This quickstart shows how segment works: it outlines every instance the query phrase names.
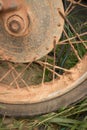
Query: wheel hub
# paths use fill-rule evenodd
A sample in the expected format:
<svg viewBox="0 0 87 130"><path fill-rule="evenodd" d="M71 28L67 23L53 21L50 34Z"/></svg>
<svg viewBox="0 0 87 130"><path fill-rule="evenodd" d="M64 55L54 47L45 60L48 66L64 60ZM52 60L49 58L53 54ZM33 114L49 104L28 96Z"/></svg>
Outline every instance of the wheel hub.
<svg viewBox="0 0 87 130"><path fill-rule="evenodd" d="M64 12L63 7L61 0L57 2L56 0L56 2L53 0L49 1L45 0L41 1L42 0L34 1L29 0L27 1L23 1L17 0L19 1L13 0L15 4L15 6L12 6L11 0L10 0L6 3L11 3L9 6L3 3L3 7L1 8L0 31L0 37L1 35L0 42L0 57L1 59L19 63L31 62L38 59L42 57L51 51L53 47L54 37L56 38L56 43L57 43L62 33L64 22L63 18L60 15L57 10L57 8L60 8L62 12Z"/></svg>

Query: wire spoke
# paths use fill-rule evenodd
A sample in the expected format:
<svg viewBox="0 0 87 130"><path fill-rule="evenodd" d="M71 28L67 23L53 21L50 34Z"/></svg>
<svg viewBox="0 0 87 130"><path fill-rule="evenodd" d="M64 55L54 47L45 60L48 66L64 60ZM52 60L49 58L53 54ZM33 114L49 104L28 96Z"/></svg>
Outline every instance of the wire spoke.
<svg viewBox="0 0 87 130"><path fill-rule="evenodd" d="M81 59L78 53L78 52L73 45L70 40L68 41L72 49L77 57L80 62L81 60ZM63 30L64 33L67 39L69 38L65 30Z"/></svg>
<svg viewBox="0 0 87 130"><path fill-rule="evenodd" d="M87 8L87 5L82 4L81 1L83 0L78 0L77 2L74 0L67 0L69 1L75 5L79 5L83 7Z"/></svg>
<svg viewBox="0 0 87 130"><path fill-rule="evenodd" d="M77 36L72 37L70 38L69 36L69 39L62 40L63 41L58 42L58 44L67 44L65 43L69 41L68 40L72 41L73 40L77 38ZM86 36L87 34L87 32L81 34L77 34L81 37L82 36ZM80 42L82 43L81 40Z"/></svg>
<svg viewBox="0 0 87 130"><path fill-rule="evenodd" d="M61 78L61 75L56 72L52 69L50 69L50 68L46 66L46 67L49 71L53 73L60 78ZM54 81L54 80L53 79L53 81Z"/></svg>
<svg viewBox="0 0 87 130"><path fill-rule="evenodd" d="M49 64L48 62L36 61L36 63L37 63L43 67L45 66L45 69L47 69L51 72L55 74L56 76L60 77L62 76L53 70L54 65ZM49 67L49 66L53 68L52 69L50 68ZM57 68L56 65L55 68Z"/></svg>
<svg viewBox="0 0 87 130"><path fill-rule="evenodd" d="M56 58L56 37L55 37L53 42L53 46L54 50L53 48L54 55L53 62L53 72L54 70L53 75L53 82L55 78L55 72L54 74L55 70Z"/></svg>
<svg viewBox="0 0 87 130"><path fill-rule="evenodd" d="M20 89L20 88L17 81L15 81L16 88L19 89ZM12 70L11 74L12 73L13 80L15 80L15 76Z"/></svg>
<svg viewBox="0 0 87 130"><path fill-rule="evenodd" d="M47 62L37 61L36 63L40 64L41 65L45 65L53 68L53 65ZM67 69L60 67L55 65L55 69L59 69L64 71L68 73L71 73L71 71Z"/></svg>
<svg viewBox="0 0 87 130"><path fill-rule="evenodd" d="M72 42L72 44L81 44L83 42L79 41L76 41ZM68 42L68 41L64 43L64 45L69 43ZM87 40L84 40L86 41L82 41L85 43L87 43Z"/></svg>
<svg viewBox="0 0 87 130"><path fill-rule="evenodd" d="M28 67L29 69L29 65L30 66L32 62L30 62L23 70L22 72L18 74L16 78L10 83L10 86L12 86L15 81L19 79L17 78L21 78L21 77L27 69ZM26 85L28 89L28 86L22 78L23 83L26 84Z"/></svg>
<svg viewBox="0 0 87 130"><path fill-rule="evenodd" d="M72 3L71 1L65 12L65 14L67 14L71 8L72 7Z"/></svg>
<svg viewBox="0 0 87 130"><path fill-rule="evenodd" d="M15 79L15 75L13 71L14 70L16 69L11 65L12 64L8 62L9 69L10 67L12 71L11 72L13 79L14 81ZM18 90L20 88L17 81L15 81L15 84Z"/></svg>
<svg viewBox="0 0 87 130"><path fill-rule="evenodd" d="M45 65L44 63L43 72L42 85L43 85L45 81L45 76L46 68L46 64ZM46 55L45 62L45 64L47 61L47 57Z"/></svg>
<svg viewBox="0 0 87 130"><path fill-rule="evenodd" d="M6 78L10 73L12 70L11 68L8 72L7 70L7 72L4 76L0 78L0 82Z"/></svg>
<svg viewBox="0 0 87 130"><path fill-rule="evenodd" d="M12 72L13 68L11 68L4 74L5 75L0 78L0 82L3 80ZM17 66L16 64L15 68Z"/></svg>
<svg viewBox="0 0 87 130"><path fill-rule="evenodd" d="M70 12L76 7L72 5L74 4L71 2L67 8L65 12L65 16L68 16L66 15L70 14Z"/></svg>
<svg viewBox="0 0 87 130"><path fill-rule="evenodd" d="M20 88L17 82L16 76L17 78L19 74L16 70L12 65L8 63L9 65L12 69L13 71L14 69L14 73L15 72L17 76L13 75L14 80L13 80L17 86L18 90ZM28 85L21 77L22 76L19 77L20 79L24 84L27 88L27 90L29 86ZM12 86L12 84L9 85ZM15 79L16 79L16 80L15 81Z"/></svg>
<svg viewBox="0 0 87 130"><path fill-rule="evenodd" d="M58 10L60 14L65 20L68 24L73 32L74 32L77 37L81 42L86 49L87 49L87 45L85 45L85 44L81 38L76 31L72 25L69 21L64 15L61 11L61 10L58 9Z"/></svg>

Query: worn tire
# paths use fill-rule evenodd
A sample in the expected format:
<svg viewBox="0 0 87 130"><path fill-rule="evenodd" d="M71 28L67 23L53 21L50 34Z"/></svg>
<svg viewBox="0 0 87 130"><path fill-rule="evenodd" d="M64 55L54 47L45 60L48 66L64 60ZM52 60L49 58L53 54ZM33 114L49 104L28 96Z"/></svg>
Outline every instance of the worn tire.
<svg viewBox="0 0 87 130"><path fill-rule="evenodd" d="M0 103L0 113L1 115L16 116L31 116L38 115L51 112L57 110L59 108L67 106L78 101L79 101L87 96L87 80L85 80L85 81L81 83L81 84L70 91L61 96L51 100L45 101L47 102L42 102L34 104L24 104L18 105L6 104Z"/></svg>

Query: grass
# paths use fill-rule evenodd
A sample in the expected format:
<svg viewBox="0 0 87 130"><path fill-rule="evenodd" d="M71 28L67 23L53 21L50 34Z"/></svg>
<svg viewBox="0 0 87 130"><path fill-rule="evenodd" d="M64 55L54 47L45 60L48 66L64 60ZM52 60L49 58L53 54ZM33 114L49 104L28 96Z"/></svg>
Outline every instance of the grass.
<svg viewBox="0 0 87 130"><path fill-rule="evenodd" d="M22 119L18 119L3 117L0 119L0 130L40 130L38 129L43 130L87 130L87 99L86 99L82 101L77 104L70 106L66 108L62 108L56 112L53 112L49 114L43 115L37 117Z"/></svg>

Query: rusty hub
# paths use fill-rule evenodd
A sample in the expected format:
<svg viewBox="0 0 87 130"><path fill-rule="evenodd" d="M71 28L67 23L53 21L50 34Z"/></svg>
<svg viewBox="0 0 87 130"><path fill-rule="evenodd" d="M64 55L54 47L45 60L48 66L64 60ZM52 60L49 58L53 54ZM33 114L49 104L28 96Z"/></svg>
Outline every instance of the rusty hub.
<svg viewBox="0 0 87 130"><path fill-rule="evenodd" d="M64 23L64 19L62 18L58 12L57 8L60 8L63 14L63 11L64 13L62 2L61 0L57 1L52 0L50 1L45 0L41 1L41 0L36 1L26 0L7 0L9 1L2 0L4 1L0 1L1 4L0 9L0 16L1 14L0 21L0 58L4 60L8 60L14 62L23 63L27 62L31 62L38 59L42 57L51 51L53 47L54 38L56 38L56 43L57 43L62 33ZM50 7L53 6L52 8Z"/></svg>
<svg viewBox="0 0 87 130"><path fill-rule="evenodd" d="M7 4L4 0L3 3L1 2L2 17L5 29L9 34L15 36L16 38L16 36L20 37L18 36L23 36L27 34L28 32L28 27L29 21L27 20L29 20L27 16L27 11L25 3L22 1L12 0L14 1L9 0L8 2L7 0ZM23 4L24 3L24 6Z"/></svg>
<svg viewBox="0 0 87 130"><path fill-rule="evenodd" d="M8 27L11 32L15 33L19 33L24 27L23 28L24 23L22 19L18 16L14 16L10 18L9 17L8 23Z"/></svg>
<svg viewBox="0 0 87 130"><path fill-rule="evenodd" d="M24 16L25 13L21 15L20 14L19 12L14 13L16 14L6 15L8 16L4 18L7 18L5 19L5 23L4 23L6 31L10 34L16 37L17 35L17 37L26 35L28 33L29 21L29 20L25 14Z"/></svg>

